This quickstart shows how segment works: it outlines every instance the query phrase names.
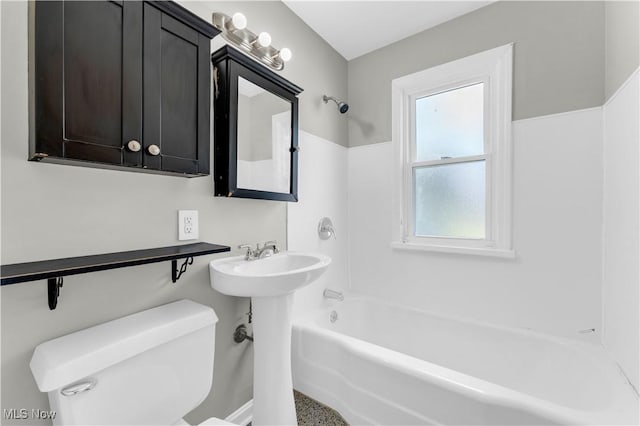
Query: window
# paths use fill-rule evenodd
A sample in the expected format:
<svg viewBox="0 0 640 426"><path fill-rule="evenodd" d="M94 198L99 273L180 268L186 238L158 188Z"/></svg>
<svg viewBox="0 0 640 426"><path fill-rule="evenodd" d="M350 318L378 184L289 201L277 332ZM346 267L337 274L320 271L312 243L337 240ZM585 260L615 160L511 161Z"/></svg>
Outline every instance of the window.
<svg viewBox="0 0 640 426"><path fill-rule="evenodd" d="M511 240L511 95L512 45L507 45L393 80L392 85L393 117L393 140L395 156L394 233L393 248L402 248L512 257Z"/></svg>

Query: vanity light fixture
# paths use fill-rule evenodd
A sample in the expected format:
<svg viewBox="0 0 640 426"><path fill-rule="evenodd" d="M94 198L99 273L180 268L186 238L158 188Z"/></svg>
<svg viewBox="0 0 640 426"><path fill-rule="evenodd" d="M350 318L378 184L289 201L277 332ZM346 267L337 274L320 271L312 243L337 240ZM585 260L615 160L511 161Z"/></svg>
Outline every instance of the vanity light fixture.
<svg viewBox="0 0 640 426"><path fill-rule="evenodd" d="M270 34L266 32L262 32L258 35L246 28L247 22L246 18L242 13L238 12L231 17L225 14L215 12L212 16L212 20L213 26L220 30L223 38L233 45L254 58L273 69L279 71L284 68L284 63L291 59L292 53L290 49L284 48L280 50L271 46L271 38Z"/></svg>
<svg viewBox="0 0 640 426"><path fill-rule="evenodd" d="M226 27L228 31L236 30L241 30L245 29L247 25L247 21L245 16L241 13L237 11L227 23Z"/></svg>
<svg viewBox="0 0 640 426"><path fill-rule="evenodd" d="M251 44L255 45L257 42L257 44L262 47L266 47L270 46L271 42L271 37L269 33L265 32L261 32L258 36L256 40Z"/></svg>

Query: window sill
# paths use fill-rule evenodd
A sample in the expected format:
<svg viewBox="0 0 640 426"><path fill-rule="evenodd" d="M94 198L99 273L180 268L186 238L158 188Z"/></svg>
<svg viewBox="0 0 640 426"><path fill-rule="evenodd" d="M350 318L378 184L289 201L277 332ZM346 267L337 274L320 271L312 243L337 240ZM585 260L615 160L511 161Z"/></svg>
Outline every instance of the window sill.
<svg viewBox="0 0 640 426"><path fill-rule="evenodd" d="M471 255L512 259L516 257L515 251L507 249L487 248L458 247L454 246L450 246L432 245L412 243L392 242L390 247L395 250L418 251L424 251L446 253Z"/></svg>

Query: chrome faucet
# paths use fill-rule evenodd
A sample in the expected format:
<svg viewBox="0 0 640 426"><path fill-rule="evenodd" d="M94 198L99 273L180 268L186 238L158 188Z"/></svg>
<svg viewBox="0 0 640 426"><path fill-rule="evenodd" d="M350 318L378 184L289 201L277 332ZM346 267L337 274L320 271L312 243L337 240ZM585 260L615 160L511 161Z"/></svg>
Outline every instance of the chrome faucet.
<svg viewBox="0 0 640 426"><path fill-rule="evenodd" d="M261 259L262 258L271 256L278 253L279 251L277 247L276 246L276 241L266 241L261 249L260 247L259 249L259 245L257 245L256 254L257 257Z"/></svg>
<svg viewBox="0 0 640 426"><path fill-rule="evenodd" d="M279 251L276 245L276 241L266 241L261 249L259 242L256 246L255 250L248 244L239 245L238 248L241 249L246 249L245 260L250 261L267 257L271 256L278 253Z"/></svg>
<svg viewBox="0 0 640 426"><path fill-rule="evenodd" d="M337 291L333 290L327 288L327 289L324 290L323 295L326 298L331 299L335 299L340 301L344 301L344 296L342 292Z"/></svg>

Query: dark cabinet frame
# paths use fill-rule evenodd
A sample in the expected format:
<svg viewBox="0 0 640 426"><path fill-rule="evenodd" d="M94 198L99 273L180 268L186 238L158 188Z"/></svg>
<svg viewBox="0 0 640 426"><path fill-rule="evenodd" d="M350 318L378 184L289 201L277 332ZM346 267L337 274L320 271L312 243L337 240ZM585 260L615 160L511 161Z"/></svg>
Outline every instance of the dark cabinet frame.
<svg viewBox="0 0 640 426"><path fill-rule="evenodd" d="M64 12L65 1L37 1L31 4L30 22L33 38L30 44L30 121L29 160L81 165L93 167L178 175L187 177L209 175L211 133L210 128L211 77L209 60L210 40L219 33L218 29L172 1L110 1L102 3L122 8L121 116L121 122L113 123L112 129L120 125L121 141L111 138L109 143L102 144L86 138L71 136L65 130L69 117L65 117L66 87L76 83L68 77L65 81L65 57L63 52L65 41ZM151 144L161 145L162 132L160 68L162 56L160 40L162 31L190 42L197 49L197 64L189 65L197 69L195 119L192 125L196 134L196 153L182 158L179 154L151 156L147 150ZM135 153L125 146L130 139L141 142L141 149ZM99 35L91 34L103 44L94 46L98 50L109 47L110 39L100 40ZM100 119L96 116L87 118L94 121Z"/></svg>
<svg viewBox="0 0 640 426"><path fill-rule="evenodd" d="M215 195L219 196L288 201L298 201L297 188L298 160L298 95L304 90L231 47L227 45L219 49L211 55L214 71L214 169ZM237 187L238 119L238 80L239 76L290 103L291 112L290 179L289 193L282 193Z"/></svg>

